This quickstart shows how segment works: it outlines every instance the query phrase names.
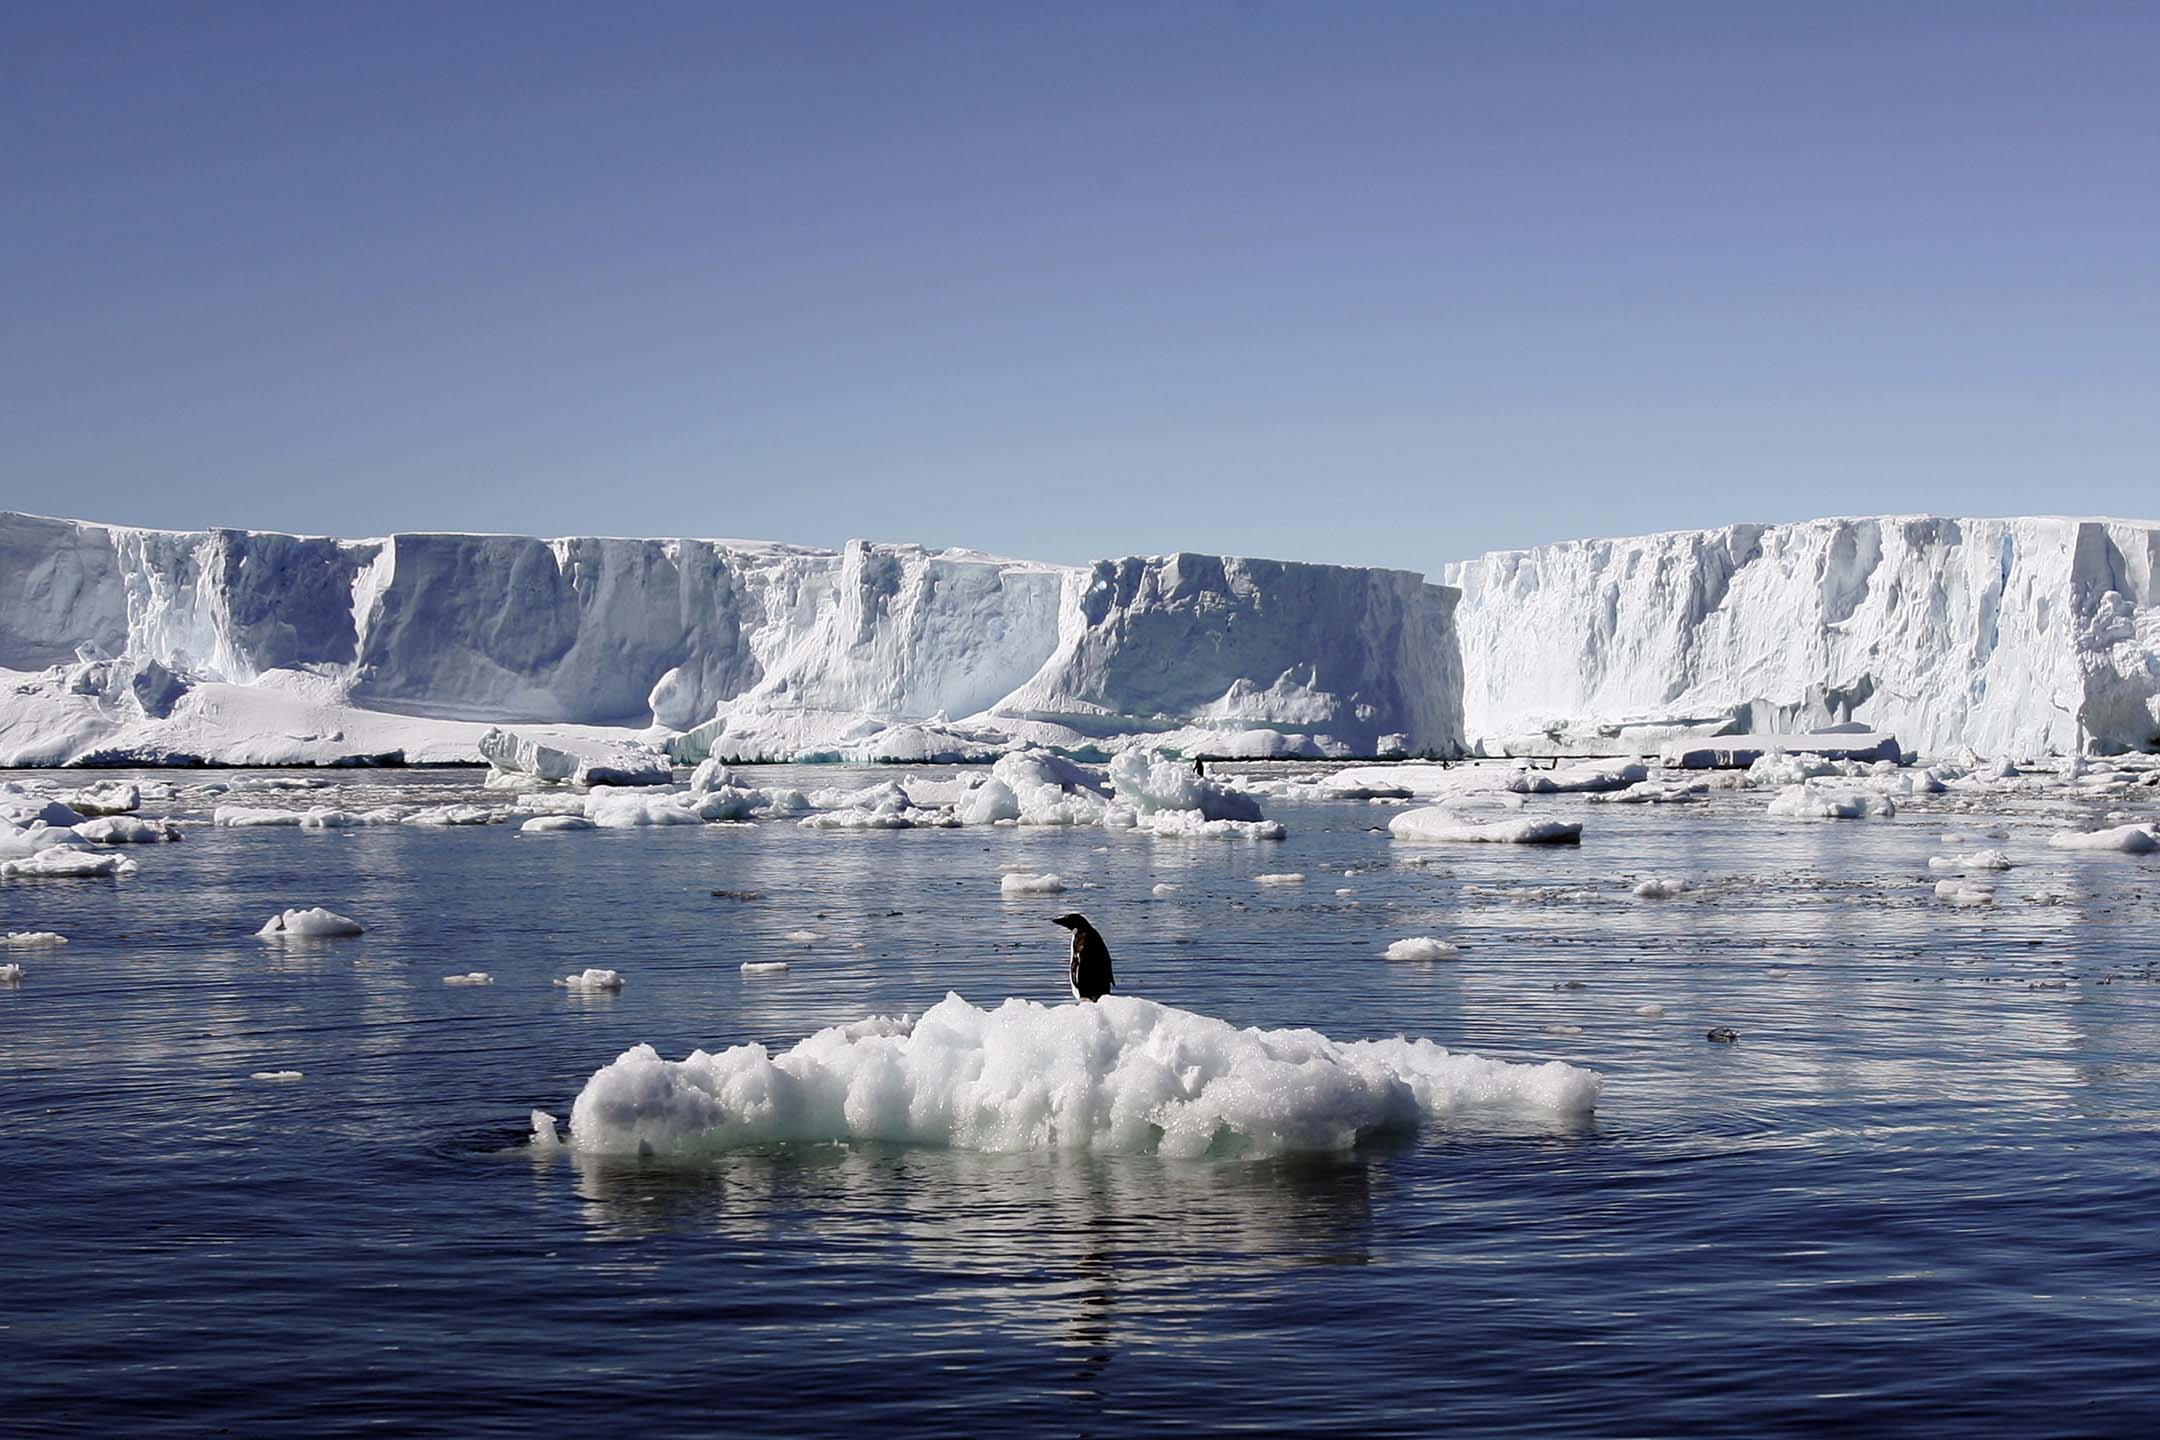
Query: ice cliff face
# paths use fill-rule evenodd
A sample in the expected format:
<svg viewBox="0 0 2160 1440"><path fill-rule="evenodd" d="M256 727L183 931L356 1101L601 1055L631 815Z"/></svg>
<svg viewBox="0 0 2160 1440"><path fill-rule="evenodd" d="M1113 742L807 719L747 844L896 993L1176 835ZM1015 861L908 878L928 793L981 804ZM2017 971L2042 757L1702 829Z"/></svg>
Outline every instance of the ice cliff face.
<svg viewBox="0 0 2160 1440"><path fill-rule="evenodd" d="M1492 748L1527 739L1726 726L1788 731L1848 720L1896 734L1908 750L1937 751L1966 744L1988 753L2155 748L2160 736L2160 528L2123 522L2045 518L2001 520L1889 517L1719 529L1567 543L1493 554L1447 568L1445 580L1459 588L1466 731Z"/></svg>
<svg viewBox="0 0 2160 1440"><path fill-rule="evenodd" d="M1348 753L1369 753L1383 734L1434 751L1460 746L1450 592L1407 574L1193 556L1107 562L1091 571L997 559L974 552L852 542L841 552L731 541L574 539L418 534L352 542L246 531L166 532L0 513L0 670L55 673L0 715L0 762L56 763L94 750L116 725L188 712L190 686L217 685L229 710L235 686L304 694L310 714L331 717L298 738L335 747L335 709L455 721L619 726L688 732L690 756L750 736L743 754L841 753L894 726L949 726L994 749L1007 715L1056 733L1106 737L1199 724L1232 731L1268 724ZM39 718L65 700L65 736ZM215 723L188 732L218 749Z"/></svg>

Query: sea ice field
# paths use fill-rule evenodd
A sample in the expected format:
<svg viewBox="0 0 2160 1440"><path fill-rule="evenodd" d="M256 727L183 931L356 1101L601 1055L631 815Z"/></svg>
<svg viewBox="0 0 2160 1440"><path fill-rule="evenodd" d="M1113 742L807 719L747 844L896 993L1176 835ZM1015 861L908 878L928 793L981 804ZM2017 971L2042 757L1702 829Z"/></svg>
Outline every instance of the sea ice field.
<svg viewBox="0 0 2160 1440"><path fill-rule="evenodd" d="M1694 1434L2144 1434L2160 1423L2160 1229L2160 786L2151 762L1843 766L1777 756L1744 773L1275 763L1214 766L1214 788L1121 756L1121 774L1007 760L996 789L953 767L761 765L635 792L483 783L486 770L21 772L0 776L0 1127L10 1238L0 1263L9 1434L984 1433ZM1065 911L1085 913L1113 949L1118 988L1096 1007L1067 995Z"/></svg>

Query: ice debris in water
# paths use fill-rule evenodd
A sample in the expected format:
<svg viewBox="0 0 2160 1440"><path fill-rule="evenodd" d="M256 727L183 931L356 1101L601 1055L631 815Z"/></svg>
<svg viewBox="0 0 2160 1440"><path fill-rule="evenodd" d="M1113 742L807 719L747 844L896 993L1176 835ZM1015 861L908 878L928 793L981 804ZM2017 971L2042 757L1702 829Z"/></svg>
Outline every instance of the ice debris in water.
<svg viewBox="0 0 2160 1440"><path fill-rule="evenodd" d="M1404 811L1391 818L1388 829L1393 837L1406 840L1484 843L1545 844L1580 843L1582 823L1523 818L1511 821L1479 822L1462 820L1445 808L1436 806Z"/></svg>
<svg viewBox="0 0 2160 1440"><path fill-rule="evenodd" d="M1985 849L1965 855L1931 857L1928 862L1929 869L1939 871L2001 871L2013 868L2013 863L2005 853L1998 849Z"/></svg>
<svg viewBox="0 0 2160 1440"><path fill-rule="evenodd" d="M265 938L322 938L355 936L364 933L361 925L350 918L321 907L289 909L271 918L255 933Z"/></svg>
<svg viewBox="0 0 2160 1440"><path fill-rule="evenodd" d="M1957 907L1971 907L1993 903L1994 888L1962 879L1952 879L1938 882L1934 888L1937 898Z"/></svg>
<svg viewBox="0 0 2160 1440"><path fill-rule="evenodd" d="M2160 835L2152 825L2125 824L2108 829L2091 832L2060 832L2050 838L2049 845L2057 849L2092 851L2112 851L2131 854L2146 854L2160 849Z"/></svg>
<svg viewBox="0 0 2160 1440"><path fill-rule="evenodd" d="M1171 895L1177 891L1178 885L1166 882L1159 882L1152 887L1151 893L1158 897Z"/></svg>
<svg viewBox="0 0 2160 1440"><path fill-rule="evenodd" d="M303 1079L303 1072L299 1070L268 1070L252 1072L249 1078L254 1081L272 1083L290 1083Z"/></svg>
<svg viewBox="0 0 2160 1440"><path fill-rule="evenodd" d="M1383 957L1392 961L1436 961L1455 958L1461 953L1456 945L1428 936L1417 936L1397 940L1389 944Z"/></svg>
<svg viewBox="0 0 2160 1440"><path fill-rule="evenodd" d="M1302 872L1283 872L1257 875L1253 878L1255 884L1266 886L1293 885L1305 883L1306 877Z"/></svg>
<svg viewBox="0 0 2160 1440"><path fill-rule="evenodd" d="M114 877L133 875L137 868L136 863L126 856L110 851L101 853L64 846L39 849L31 855L0 863L0 877L30 879Z"/></svg>
<svg viewBox="0 0 2160 1440"><path fill-rule="evenodd" d="M786 933L782 938L790 942L807 946L815 943L826 938L823 933L807 928L799 928Z"/></svg>
<svg viewBox="0 0 2160 1440"><path fill-rule="evenodd" d="M556 986L574 991L614 991L622 989L626 979L614 969L588 968L580 973L560 978L553 982Z"/></svg>
<svg viewBox="0 0 2160 1440"><path fill-rule="evenodd" d="M1016 873L1005 873L1000 882L1000 892L1007 895L1052 894L1061 892L1066 888L1060 877L1054 873L1032 874Z"/></svg>
<svg viewBox="0 0 2160 1440"><path fill-rule="evenodd" d="M1889 818L1895 815L1897 809L1888 796L1856 788L1832 788L1820 786L1812 782L1785 787L1768 805L1767 813L1773 816L1808 819L1846 819Z"/></svg>
<svg viewBox="0 0 2160 1440"><path fill-rule="evenodd" d="M745 975L759 975L785 973L791 968L787 961L751 961L740 964L740 972Z"/></svg>
<svg viewBox="0 0 2160 1440"><path fill-rule="evenodd" d="M123 814L102 816L73 827L73 833L82 840L95 844L160 843L181 840L181 829L169 820L146 820Z"/></svg>
<svg viewBox="0 0 2160 1440"><path fill-rule="evenodd" d="M12 948L39 948L67 944L66 937L56 932L48 931L13 931L0 936L0 945Z"/></svg>
<svg viewBox="0 0 2160 1440"><path fill-rule="evenodd" d="M534 832L538 833L591 830L597 828L595 822L580 815L558 814L541 814L525 820L519 827L520 832Z"/></svg>
<svg viewBox="0 0 2160 1440"><path fill-rule="evenodd" d="M1673 899L1689 890L1689 883L1685 878L1672 876L1657 876L1644 879L1634 886L1631 893L1637 898L1654 899Z"/></svg>
<svg viewBox="0 0 2160 1440"><path fill-rule="evenodd" d="M1650 1003L1636 1007L1635 1014L1643 1018L1650 1019L1662 1018L1666 1012L1664 1006L1654 1003Z"/></svg>
<svg viewBox="0 0 2160 1440"><path fill-rule="evenodd" d="M637 1045L594 1074L572 1106L571 1144L580 1151L684 1153L783 1141L882 1140L996 1151L1067 1149L1193 1157L1346 1149L1366 1138L1467 1112L1581 1116L1593 1110L1601 1082L1597 1073L1558 1062L1519 1064L1454 1053L1423 1039L1338 1042L1316 1031L1240 1029L1215 1018L1113 993L1097 1003L1047 1007L1018 998L986 1011L952 993L918 1019L877 1017L820 1031L775 1056L758 1043L666 1061L649 1045Z"/></svg>
<svg viewBox="0 0 2160 1440"><path fill-rule="evenodd" d="M16 983L25 978L26 972L22 965L15 963L0 964L0 983L11 984Z"/></svg>
<svg viewBox="0 0 2160 1440"><path fill-rule="evenodd" d="M494 984L493 976L489 972L474 971L461 974L443 976L443 984L451 986L482 986Z"/></svg>

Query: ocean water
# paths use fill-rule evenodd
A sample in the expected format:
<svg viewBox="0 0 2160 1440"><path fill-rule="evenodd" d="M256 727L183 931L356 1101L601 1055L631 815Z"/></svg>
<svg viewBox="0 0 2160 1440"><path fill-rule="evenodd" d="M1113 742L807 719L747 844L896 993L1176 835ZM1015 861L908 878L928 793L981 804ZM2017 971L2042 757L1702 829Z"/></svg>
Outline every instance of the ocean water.
<svg viewBox="0 0 2160 1440"><path fill-rule="evenodd" d="M1698 806L1605 807L1557 796L1532 806L1588 824L1580 849L1394 843L1380 804L1269 800L1288 841L1227 843L1048 829L814 833L788 823L526 836L511 829L191 830L184 844L130 848L141 872L123 881L0 882L0 930L58 929L70 945L8 954L28 975L0 992L0 1435L954 1434L1307 1433L2148 1435L2160 1422L2160 859L2049 852L2048 832L2101 824L2100 806L2062 798L1906 802L1894 821L1769 821L1759 791ZM782 1048L819 1027L964 997L1064 1002L1065 935L1046 916L1084 910L1110 940L1122 990L1247 1025L1314 1027L1340 1040L1406 1034L1510 1060L1566 1059L1605 1076L1594 1119L1436 1124L1350 1154L1243 1160L975 1152L885 1145L770 1147L697 1160L584 1156L525 1143L529 1110L567 1111L590 1073L641 1040L672 1056L754 1040ZM1986 845L2018 858L1989 907L1938 902L1926 859ZM336 804L479 796L473 772L334 776ZM251 933L277 909L318 903L361 919L365 937L310 946L267 946ZM1379 958L1390 940L1425 933L1460 944L1458 960L1412 965ZM1018 863L1066 877L1065 895L1002 898L999 873ZM571 994L548 981L592 965L625 973L619 994ZM1637 900L1628 887L1659 873L1694 882L1679 899ZM895 773L820 767L791 783L887 780ZM479 969L493 986L447 987L442 976Z"/></svg>

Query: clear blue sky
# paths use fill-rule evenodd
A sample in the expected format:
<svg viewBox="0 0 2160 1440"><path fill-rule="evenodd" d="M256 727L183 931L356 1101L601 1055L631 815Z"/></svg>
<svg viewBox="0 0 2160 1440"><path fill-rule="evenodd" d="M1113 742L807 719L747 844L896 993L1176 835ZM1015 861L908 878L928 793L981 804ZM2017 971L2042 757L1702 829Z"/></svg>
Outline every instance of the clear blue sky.
<svg viewBox="0 0 2160 1440"><path fill-rule="evenodd" d="M1484 549L1577 536L1860 511L2160 513L2160 4L1099 4L16 4L0 30L0 505L144 524L229 524L358 535L413 528L931 540L1054 560L1188 548L1428 569Z"/></svg>

